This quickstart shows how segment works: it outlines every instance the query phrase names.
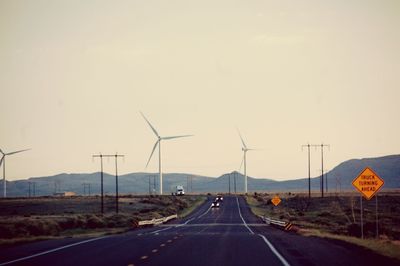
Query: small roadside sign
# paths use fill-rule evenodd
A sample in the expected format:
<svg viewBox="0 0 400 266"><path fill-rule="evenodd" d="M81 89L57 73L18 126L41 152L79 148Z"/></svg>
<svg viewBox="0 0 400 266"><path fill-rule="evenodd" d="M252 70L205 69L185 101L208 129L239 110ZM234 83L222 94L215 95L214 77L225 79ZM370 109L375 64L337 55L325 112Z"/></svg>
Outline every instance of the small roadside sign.
<svg viewBox="0 0 400 266"><path fill-rule="evenodd" d="M368 200L370 200L381 188L384 184L384 180L377 175L373 170L368 167L367 167L353 180L352 185Z"/></svg>
<svg viewBox="0 0 400 266"><path fill-rule="evenodd" d="M280 196L275 195L271 200L271 202L272 202L274 206L276 206L280 204L281 200L279 197Z"/></svg>

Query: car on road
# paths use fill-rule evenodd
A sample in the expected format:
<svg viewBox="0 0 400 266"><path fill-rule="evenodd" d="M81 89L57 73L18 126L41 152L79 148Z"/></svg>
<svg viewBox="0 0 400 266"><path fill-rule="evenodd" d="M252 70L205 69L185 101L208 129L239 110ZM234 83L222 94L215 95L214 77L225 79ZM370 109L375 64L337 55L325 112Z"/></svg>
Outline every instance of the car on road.
<svg viewBox="0 0 400 266"><path fill-rule="evenodd" d="M216 200L217 201L222 202L223 200L223 199L222 195L217 195Z"/></svg>
<svg viewBox="0 0 400 266"><path fill-rule="evenodd" d="M212 208L219 208L220 206L220 205L219 201L216 200L212 202L211 207Z"/></svg>

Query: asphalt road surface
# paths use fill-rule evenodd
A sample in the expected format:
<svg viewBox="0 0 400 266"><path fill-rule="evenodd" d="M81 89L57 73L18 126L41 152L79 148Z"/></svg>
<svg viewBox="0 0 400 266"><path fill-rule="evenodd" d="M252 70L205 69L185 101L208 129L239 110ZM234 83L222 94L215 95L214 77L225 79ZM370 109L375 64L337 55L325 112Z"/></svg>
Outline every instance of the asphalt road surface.
<svg viewBox="0 0 400 266"><path fill-rule="evenodd" d="M91 239L75 239L71 238L56 240L43 241L12 247L0 249L0 265L153 265L304 265L399 265L399 261L388 259L365 249L341 242L311 237L305 237L289 232L285 232L261 223L260 219L252 215L243 198L232 196L225 198L220 208L210 208L213 198L209 198L207 202L185 219L177 220L165 225L139 230L133 230L128 233Z"/></svg>

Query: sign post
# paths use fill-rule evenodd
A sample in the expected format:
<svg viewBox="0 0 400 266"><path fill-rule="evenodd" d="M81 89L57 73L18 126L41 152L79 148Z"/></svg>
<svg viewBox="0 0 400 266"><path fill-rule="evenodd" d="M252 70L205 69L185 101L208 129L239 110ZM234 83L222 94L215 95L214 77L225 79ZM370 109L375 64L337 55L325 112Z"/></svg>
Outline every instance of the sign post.
<svg viewBox="0 0 400 266"><path fill-rule="evenodd" d="M361 225L361 238L363 238L363 218L362 195L369 201L373 196L377 197L378 192L384 184L384 180L379 177L373 170L367 167L353 180L352 184L361 194L360 203L361 211L360 209ZM376 237L378 237L378 202L376 197Z"/></svg>
<svg viewBox="0 0 400 266"><path fill-rule="evenodd" d="M276 195L271 199L271 203L272 202L274 206L278 206L280 204L281 200L278 195Z"/></svg>

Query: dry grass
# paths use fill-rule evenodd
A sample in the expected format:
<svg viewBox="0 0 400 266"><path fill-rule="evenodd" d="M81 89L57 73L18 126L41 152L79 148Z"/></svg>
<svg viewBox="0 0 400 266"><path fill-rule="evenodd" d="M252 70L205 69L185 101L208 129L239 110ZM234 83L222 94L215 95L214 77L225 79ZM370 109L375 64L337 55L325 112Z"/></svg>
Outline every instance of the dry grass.
<svg viewBox="0 0 400 266"><path fill-rule="evenodd" d="M55 198L13 199L0 199L0 245L6 245L52 238L83 236L95 236L113 233L124 232L134 227L138 221L172 215L177 213L186 215L190 213L193 209L204 201L204 196L186 196L182 197L166 196L129 196L121 199L120 204L120 210L119 214L114 214L115 199L106 198L105 203L106 207L104 216L99 213L100 201L98 197Z"/></svg>
<svg viewBox="0 0 400 266"><path fill-rule="evenodd" d="M379 230L380 234L379 239L375 238L376 227L375 218L375 200L367 201L363 199L364 221L364 233L365 239L360 239L361 232L360 227L360 196L354 193L347 193L340 196L331 195L324 198L313 197L309 200L306 194L279 194L282 201L276 208L270 201L275 194L256 194L246 196L246 199L253 213L257 215L265 215L277 219L291 222L300 228L300 234L336 239L348 242L371 249L383 255L395 258L400 259L400 193L391 191L391 192L379 195L379 207L378 211L379 219Z"/></svg>
<svg viewBox="0 0 400 266"><path fill-rule="evenodd" d="M385 256L394 258L400 260L400 241L393 241L386 239L385 240L383 236L381 239L362 239L354 237L347 236L341 235L337 235L319 231L320 230L309 230L303 229L299 231L299 233L306 236L314 236L323 238L334 239L343 241L367 248Z"/></svg>

